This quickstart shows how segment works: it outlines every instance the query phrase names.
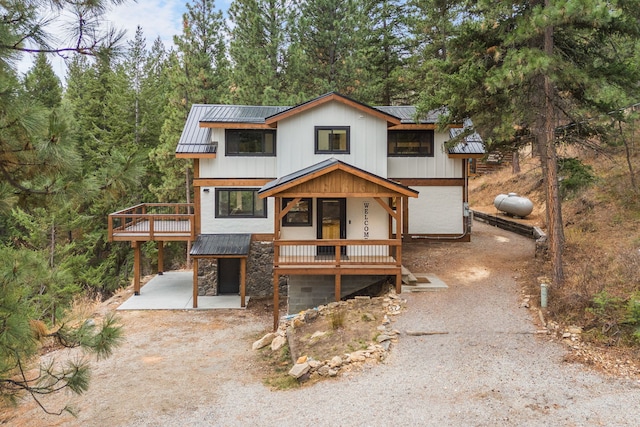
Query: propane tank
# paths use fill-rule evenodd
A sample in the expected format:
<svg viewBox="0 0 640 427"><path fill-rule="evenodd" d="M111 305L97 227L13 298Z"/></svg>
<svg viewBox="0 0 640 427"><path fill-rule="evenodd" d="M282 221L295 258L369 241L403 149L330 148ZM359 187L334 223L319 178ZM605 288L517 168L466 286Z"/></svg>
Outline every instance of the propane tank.
<svg viewBox="0 0 640 427"><path fill-rule="evenodd" d="M499 210L508 214L521 217L525 217L531 213L533 209L533 203L527 198L518 196L518 193L510 193L506 194L499 194L494 201L494 206Z"/></svg>

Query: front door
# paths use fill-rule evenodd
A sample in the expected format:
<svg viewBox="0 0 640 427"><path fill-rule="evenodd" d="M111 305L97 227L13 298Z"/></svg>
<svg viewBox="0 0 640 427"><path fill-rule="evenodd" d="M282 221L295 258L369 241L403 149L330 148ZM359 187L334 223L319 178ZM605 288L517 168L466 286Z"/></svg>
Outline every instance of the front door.
<svg viewBox="0 0 640 427"><path fill-rule="evenodd" d="M218 294L239 294L240 280L240 268L241 260L238 258L218 258L218 270L217 274L218 284Z"/></svg>
<svg viewBox="0 0 640 427"><path fill-rule="evenodd" d="M317 239L346 239L346 199L342 198L332 198L330 199L318 199L317 202ZM318 246L318 255L335 255L335 246ZM346 254L346 246L341 247L341 254Z"/></svg>

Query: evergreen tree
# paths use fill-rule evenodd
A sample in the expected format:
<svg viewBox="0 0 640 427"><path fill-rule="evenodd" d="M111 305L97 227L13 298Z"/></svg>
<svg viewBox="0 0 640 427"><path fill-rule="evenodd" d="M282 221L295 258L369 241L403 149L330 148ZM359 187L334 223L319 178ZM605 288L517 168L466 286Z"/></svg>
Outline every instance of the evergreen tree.
<svg viewBox="0 0 640 427"><path fill-rule="evenodd" d="M61 104L62 94L62 86L60 80L54 72L49 62L45 53L41 52L36 55L36 60L33 66L26 75L24 79L24 85L28 94L44 106L50 109L56 108Z"/></svg>
<svg viewBox="0 0 640 427"><path fill-rule="evenodd" d="M561 141L577 141L600 133L600 129L592 125L602 115L630 104L629 99L638 99L639 70L632 61L635 42L640 32L640 1L619 2L570 0L554 2L538 0L534 2L485 3L448 2L456 14L453 18L452 33L445 38L444 57L429 60L425 77L431 84L424 90L425 108L446 105L449 109L449 120L461 121L470 116L491 149L502 144L512 145L533 141L541 160L546 192L547 224L554 283L561 286L564 276L562 262L564 237L557 174L556 144Z"/></svg>
<svg viewBox="0 0 640 427"><path fill-rule="evenodd" d="M288 28L291 23L292 10L288 1L284 0L234 0L229 9L229 18L232 23L231 37L229 50L233 63L231 94L233 103L264 105L278 105L286 102L289 96L288 88L284 81L288 64L287 47L289 43Z"/></svg>
<svg viewBox="0 0 640 427"><path fill-rule="evenodd" d="M359 32L365 26L368 19L363 12L363 5L356 0L326 0L310 1L301 1L299 16L295 22L289 54L291 59L288 82L301 101L330 91L337 91L345 95L353 95L359 87L367 84L364 68L364 51Z"/></svg>
<svg viewBox="0 0 640 427"><path fill-rule="evenodd" d="M185 162L175 158L175 149L191 106L195 103L225 103L229 97L229 64L226 54L225 41L226 27L221 11L214 11L214 0L197 0L192 4L187 4L187 13L183 15L183 34L173 37L177 50L170 55L168 62L167 76L171 90L165 112L165 119L160 137L160 143L150 154L151 159L163 177L163 181L150 188L160 202L176 202L185 200L184 192L186 176L189 172L189 167Z"/></svg>

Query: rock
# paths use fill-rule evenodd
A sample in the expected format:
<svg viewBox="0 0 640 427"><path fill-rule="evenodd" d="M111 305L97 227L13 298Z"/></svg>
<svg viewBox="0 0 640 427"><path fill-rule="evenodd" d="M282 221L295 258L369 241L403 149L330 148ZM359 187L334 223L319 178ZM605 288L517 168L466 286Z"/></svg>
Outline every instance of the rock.
<svg viewBox="0 0 640 427"><path fill-rule="evenodd" d="M272 343L272 342L277 335L278 334L276 334L272 332L267 334L260 339L254 342L251 349L255 350L260 349Z"/></svg>
<svg viewBox="0 0 640 427"><path fill-rule="evenodd" d="M351 361L352 362L364 362L366 359L365 353L361 351L357 351L353 353L351 353L349 358Z"/></svg>
<svg viewBox="0 0 640 427"><path fill-rule="evenodd" d="M286 337L282 335L279 335L275 337L271 343L271 349L272 351L276 351L283 347L286 343L287 342Z"/></svg>
<svg viewBox="0 0 640 427"><path fill-rule="evenodd" d="M341 366L343 362L342 358L339 356L334 356L330 361L329 363L329 367L333 368Z"/></svg>
<svg viewBox="0 0 640 427"><path fill-rule="evenodd" d="M304 319L307 322L315 320L319 315L319 312L316 310L309 310L305 312Z"/></svg>
<svg viewBox="0 0 640 427"><path fill-rule="evenodd" d="M372 298L369 296L355 296L354 299L357 300L369 300Z"/></svg>
<svg viewBox="0 0 640 427"><path fill-rule="evenodd" d="M296 317L293 321L293 327L295 328L299 328L303 326L304 325L304 321L298 317Z"/></svg>
<svg viewBox="0 0 640 427"><path fill-rule="evenodd" d="M377 330L381 332L386 332L387 329L386 326L382 325L377 327Z"/></svg>
<svg viewBox="0 0 640 427"><path fill-rule="evenodd" d="M329 369L328 374L329 377L333 377L337 376L338 372L338 370L334 369Z"/></svg>
<svg viewBox="0 0 640 427"><path fill-rule="evenodd" d="M391 340L392 338L391 336L384 334L380 334L376 339L377 342L379 343L383 343L383 342Z"/></svg>
<svg viewBox="0 0 640 427"><path fill-rule="evenodd" d="M568 326L567 332L571 334L582 334L583 331L581 327L574 326L570 326L569 328Z"/></svg>
<svg viewBox="0 0 640 427"><path fill-rule="evenodd" d="M293 377L297 379L298 379L305 375L310 370L310 366L309 364L305 362L306 363L296 363L291 369L288 374Z"/></svg>
<svg viewBox="0 0 640 427"><path fill-rule="evenodd" d="M315 360L309 360L308 363L311 369L317 369L324 365L319 361Z"/></svg>
<svg viewBox="0 0 640 427"><path fill-rule="evenodd" d="M321 365L323 366L319 367L317 371L319 375L325 377L325 376L329 376L329 373L331 369L326 365Z"/></svg>
<svg viewBox="0 0 640 427"><path fill-rule="evenodd" d="M566 332L562 334L562 338L565 339L572 337L570 336L572 335L568 332Z"/></svg>
<svg viewBox="0 0 640 427"><path fill-rule="evenodd" d="M388 351L390 347L391 343L391 341L389 340L381 343L381 345L384 350L384 351Z"/></svg>
<svg viewBox="0 0 640 427"><path fill-rule="evenodd" d="M304 356L301 356L297 359L296 364L303 364L307 362L308 358L308 356L306 355L302 355Z"/></svg>
<svg viewBox="0 0 640 427"><path fill-rule="evenodd" d="M391 322L387 315L385 315L382 323L383 325L387 325L391 323Z"/></svg>

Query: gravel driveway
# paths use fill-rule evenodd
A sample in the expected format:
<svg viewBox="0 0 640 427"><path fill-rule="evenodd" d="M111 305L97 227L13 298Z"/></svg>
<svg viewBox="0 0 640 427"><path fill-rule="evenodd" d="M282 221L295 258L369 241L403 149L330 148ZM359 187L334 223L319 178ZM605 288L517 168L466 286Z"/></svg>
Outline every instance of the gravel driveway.
<svg viewBox="0 0 640 427"><path fill-rule="evenodd" d="M406 312L399 316L394 327L403 333L384 363L297 390L273 391L262 385L250 346L253 339L269 328L269 316L256 317L248 311L241 314L218 312L123 313L121 317L127 328L127 343L108 360L97 363L90 392L72 400L80 410L78 419L45 417L31 403L24 404L8 422L16 425L121 426L390 426L636 426L640 421L640 383L610 378L563 361L564 349L544 336L536 335L530 311L520 307L520 288L516 281L520 269L534 256L533 241L476 222L472 243L413 245L406 252L405 264L413 271L433 273L450 285L446 291L402 294L407 299ZM445 335L408 336L406 330L427 330L449 332ZM50 404L64 402L57 396Z"/></svg>

